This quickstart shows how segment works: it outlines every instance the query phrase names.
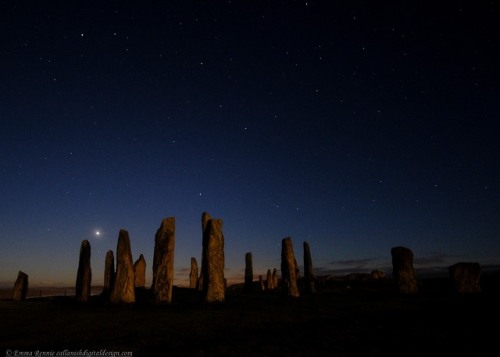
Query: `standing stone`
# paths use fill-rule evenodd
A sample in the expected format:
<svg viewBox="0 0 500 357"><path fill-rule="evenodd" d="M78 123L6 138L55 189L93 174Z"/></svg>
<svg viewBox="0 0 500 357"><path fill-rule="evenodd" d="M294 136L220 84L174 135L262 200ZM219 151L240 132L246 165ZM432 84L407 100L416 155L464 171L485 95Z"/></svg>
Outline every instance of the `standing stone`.
<svg viewBox="0 0 500 357"><path fill-rule="evenodd" d="M272 274L272 283L273 289L277 289L279 286L279 280L277 270L278 269L274 268Z"/></svg>
<svg viewBox="0 0 500 357"><path fill-rule="evenodd" d="M172 297L174 274L174 260L175 238L175 217L169 217L162 220L161 224L155 235L155 243L153 263L153 279L152 288L156 303L161 304L170 304L172 301Z"/></svg>
<svg viewBox="0 0 500 357"><path fill-rule="evenodd" d="M413 252L409 248L398 246L391 249L393 272L393 276L399 288L399 292L402 294L413 294L418 292L417 279L416 281L413 265Z"/></svg>
<svg viewBox="0 0 500 357"><path fill-rule="evenodd" d="M204 248L206 244L204 240L207 236L207 234L206 230L208 223L212 218L211 217L207 212L203 212L201 217L202 233L202 245ZM206 258L204 254L204 251L202 251L202 264L201 268L200 275L197 282L197 288L199 291L203 291L203 283L204 277L203 277L205 269L206 262Z"/></svg>
<svg viewBox="0 0 500 357"><path fill-rule="evenodd" d="M91 292L91 282L92 278L91 267L91 248L90 244L88 240L83 240L80 249L79 262L75 290L75 297L77 301L88 302L90 298Z"/></svg>
<svg viewBox="0 0 500 357"><path fill-rule="evenodd" d="M481 292L480 279L481 271L479 263L465 262L460 262L453 265L449 266L449 275L454 287L455 291L459 293L477 293Z"/></svg>
<svg viewBox="0 0 500 357"><path fill-rule="evenodd" d="M263 291L265 290L265 286L263 276L261 275L259 275L259 282L260 290Z"/></svg>
<svg viewBox="0 0 500 357"><path fill-rule="evenodd" d="M273 285L272 274L270 269L267 270L267 275L266 288L267 290L271 290L273 289Z"/></svg>
<svg viewBox="0 0 500 357"><path fill-rule="evenodd" d="M222 225L223 223L221 219L212 219L208 221L205 231L206 234L203 240L204 244L203 250L205 261L203 275L203 299L205 303L225 302L224 258L224 237L222 231Z"/></svg>
<svg viewBox="0 0 500 357"><path fill-rule="evenodd" d="M198 275L198 266L196 258L192 257L191 256L191 261L190 280L190 288L195 288L197 287Z"/></svg>
<svg viewBox="0 0 500 357"><path fill-rule="evenodd" d="M245 254L245 270L244 287L244 291L249 292L253 291L253 273L252 258L252 254L253 253L249 252Z"/></svg>
<svg viewBox="0 0 500 357"><path fill-rule="evenodd" d="M103 290L101 294L101 295L105 297L109 297L110 294L114 283L115 278L114 255L112 250L108 250L106 254L105 260L104 281Z"/></svg>
<svg viewBox="0 0 500 357"><path fill-rule="evenodd" d="M303 242L304 256L304 276L305 290L307 294L316 294L315 282L315 278L313 272L312 260L310 251L309 242Z"/></svg>
<svg viewBox="0 0 500 357"><path fill-rule="evenodd" d="M110 300L114 303L135 303L135 286L134 269L129 235L127 230L120 229L117 246L116 269L115 280L111 292Z"/></svg>
<svg viewBox="0 0 500 357"><path fill-rule="evenodd" d="M27 293L29 284L28 281L28 275L25 273L19 270L18 274L13 290L13 300L16 301L24 301L26 298Z"/></svg>
<svg viewBox="0 0 500 357"><path fill-rule="evenodd" d="M290 237L282 239L281 267L282 277L282 285L283 293L287 296L294 297L298 297L300 296L298 287L297 283L296 266L293 248L292 241Z"/></svg>
<svg viewBox="0 0 500 357"><path fill-rule="evenodd" d="M146 266L146 262L144 257L141 253L138 259L134 264L134 274L135 288L145 288L145 282Z"/></svg>

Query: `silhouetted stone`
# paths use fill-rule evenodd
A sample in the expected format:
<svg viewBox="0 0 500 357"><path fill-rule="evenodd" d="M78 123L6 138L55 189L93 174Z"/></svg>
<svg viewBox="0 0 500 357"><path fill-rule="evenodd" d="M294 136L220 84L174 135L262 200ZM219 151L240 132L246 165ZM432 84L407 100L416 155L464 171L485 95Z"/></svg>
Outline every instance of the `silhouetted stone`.
<svg viewBox="0 0 500 357"><path fill-rule="evenodd" d="M417 280L415 279L415 275L413 265L413 252L409 248L398 246L391 249L393 272L393 276L399 288L399 292L402 294L413 294L418 292Z"/></svg>
<svg viewBox="0 0 500 357"><path fill-rule="evenodd" d="M310 249L308 242L303 242L304 254L304 274L305 292L308 294L312 294L316 293L315 283L315 279L313 271L312 260L311 256Z"/></svg>
<svg viewBox="0 0 500 357"><path fill-rule="evenodd" d="M277 289L279 286L279 280L277 270L278 269L274 268L272 274L272 283L273 289Z"/></svg>
<svg viewBox="0 0 500 357"><path fill-rule="evenodd" d="M282 288L283 292L286 296L295 297L300 297L299 290L297 284L296 266L296 262L293 249L292 241L290 237L282 239L281 267L282 277Z"/></svg>
<svg viewBox="0 0 500 357"><path fill-rule="evenodd" d="M119 232L116 254L117 256L115 280L112 289L110 297L111 302L116 303L135 303L135 286L134 269L129 235L126 230L121 229Z"/></svg>
<svg viewBox="0 0 500 357"><path fill-rule="evenodd" d="M85 302L89 301L91 293L91 282L92 278L91 265L91 248L90 244L88 240L83 240L81 244L79 258L79 263L78 267L76 283L75 288L75 296L76 300L81 302Z"/></svg>
<svg viewBox="0 0 500 357"><path fill-rule="evenodd" d="M376 280L385 279L387 277L385 272L384 271L374 270L370 273L372 279Z"/></svg>
<svg viewBox="0 0 500 357"><path fill-rule="evenodd" d="M267 270L267 274L266 289L268 290L272 290L273 288L273 283L272 274L270 269Z"/></svg>
<svg viewBox="0 0 500 357"><path fill-rule="evenodd" d="M259 275L259 286L261 291L264 291L265 290L265 286L263 276L261 275Z"/></svg>
<svg viewBox="0 0 500 357"><path fill-rule="evenodd" d="M28 279L28 275L25 273L19 270L17 278L14 285L13 292L13 300L16 301L24 301L26 298L27 293L29 284Z"/></svg>
<svg viewBox="0 0 500 357"><path fill-rule="evenodd" d="M108 250L106 254L105 262L104 279L103 291L102 291L101 295L105 297L109 297L110 294L114 283L115 275L114 259L114 255L112 250Z"/></svg>
<svg viewBox="0 0 500 357"><path fill-rule="evenodd" d="M145 288L146 263L145 259L142 253L140 255L138 259L134 264L134 272L135 288Z"/></svg>
<svg viewBox="0 0 500 357"><path fill-rule="evenodd" d="M174 260L175 238L175 217L169 217L162 220L161 225L157 231L155 237L155 243L153 265L153 281L152 288L156 303L172 303L172 297L174 274Z"/></svg>
<svg viewBox="0 0 500 357"><path fill-rule="evenodd" d="M203 270L204 279L203 286L203 300L207 303L224 302L225 300L224 256L224 237L222 231L222 225L223 223L221 219L212 219L207 222L207 224L203 241L204 245L203 250L204 263Z"/></svg>
<svg viewBox="0 0 500 357"><path fill-rule="evenodd" d="M450 278L453 284L455 291L459 293L477 293L481 292L480 279L481 273L480 264L471 262L460 262L455 264L448 267L449 273Z"/></svg>
<svg viewBox="0 0 500 357"><path fill-rule="evenodd" d="M205 247L205 238L207 237L206 230L208 223L212 218L211 217L207 212L203 212L201 217L202 235L202 247ZM202 249L202 263L200 273L200 275L197 282L197 288L199 291L203 291L203 283L204 277L203 277L205 269L206 262L206 258L204 254L204 251Z"/></svg>
<svg viewBox="0 0 500 357"><path fill-rule="evenodd" d="M198 277L198 266L196 258L192 257L191 256L191 261L190 280L190 288L195 288L197 287Z"/></svg>
<svg viewBox="0 0 500 357"><path fill-rule="evenodd" d="M245 270L244 287L244 291L249 292L253 291L253 272L252 257L252 253L248 251L245 255Z"/></svg>

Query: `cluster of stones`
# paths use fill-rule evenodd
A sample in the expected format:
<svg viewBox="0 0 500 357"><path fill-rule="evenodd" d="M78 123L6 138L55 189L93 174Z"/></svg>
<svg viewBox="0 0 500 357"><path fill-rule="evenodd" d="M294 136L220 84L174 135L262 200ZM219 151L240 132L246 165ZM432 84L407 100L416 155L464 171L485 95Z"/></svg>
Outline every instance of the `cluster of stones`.
<svg viewBox="0 0 500 357"><path fill-rule="evenodd" d="M207 303L225 302L226 280L224 276L224 236L222 232L223 220L213 219L207 212L203 212L201 221L202 225L202 262L200 272L196 259L191 257L190 288L202 292L203 301ZM142 253L137 261L133 264L129 234L122 228L119 232L116 254L116 271L114 254L111 249L106 253L104 276L104 284L101 296L113 303L135 303L137 289L145 289L146 262ZM153 267L153 278L151 289L156 304L170 304L172 300L174 274L175 218L169 217L162 220L155 236ZM413 252L408 248L399 246L391 249L393 277L401 294L414 294L418 292L418 284L413 266ZM295 256L291 237L282 238L281 263L281 288L284 296L296 298L300 296L298 281L300 272ZM449 275L456 291L460 293L480 292L480 263L459 262L449 267ZM81 243L75 290L76 301L88 302L91 295L92 272L91 267L91 248L88 239ZM304 282L304 294L316 294L316 289L310 248L308 242L303 242ZM20 301L26 298L28 287L28 275L20 270L13 291L13 300ZM250 292L254 290L252 252L248 252L245 256L244 292ZM273 290L279 287L276 267L272 272L268 268L266 279L259 275L259 286L261 290ZM380 271L372 271L371 277L375 279L385 278L385 273Z"/></svg>

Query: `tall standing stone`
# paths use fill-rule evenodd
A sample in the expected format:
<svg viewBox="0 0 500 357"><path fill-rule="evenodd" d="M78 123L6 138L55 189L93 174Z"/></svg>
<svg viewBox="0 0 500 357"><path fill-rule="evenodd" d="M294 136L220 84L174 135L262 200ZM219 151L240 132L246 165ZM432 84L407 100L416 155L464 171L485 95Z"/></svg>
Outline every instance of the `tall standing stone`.
<svg viewBox="0 0 500 357"><path fill-rule="evenodd" d="M142 253L139 257L138 259L134 264L134 274L135 288L145 288L146 263L145 259Z"/></svg>
<svg viewBox="0 0 500 357"><path fill-rule="evenodd" d="M202 235L202 247L205 247L206 243L205 242L207 235L206 229L207 229L208 222L212 219L209 213L205 212L203 212L201 217ZM202 264L200 272L200 275L197 282L197 288L199 291L203 291L204 271L205 271L206 259L204 249L202 252Z"/></svg>
<svg viewBox="0 0 500 357"><path fill-rule="evenodd" d="M16 301L22 301L26 299L29 284L28 279L28 275L25 273L19 270L17 278L14 285L13 292L13 300Z"/></svg>
<svg viewBox="0 0 500 357"><path fill-rule="evenodd" d="M161 224L156 233L155 238L155 244L153 262L153 279L152 288L156 303L161 304L168 304L172 302L172 296L174 276L174 260L175 238L175 217L169 217L162 220Z"/></svg>
<svg viewBox="0 0 500 357"><path fill-rule="evenodd" d="M244 291L249 292L253 291L253 270L252 257L252 253L248 251L245 255L245 268L244 287Z"/></svg>
<svg viewBox="0 0 500 357"><path fill-rule="evenodd" d="M223 223L221 219L212 219L208 221L205 231L204 244L203 250L205 261L203 274L204 278L203 287L203 299L205 303L225 302L224 258L224 237L222 231L222 225Z"/></svg>
<svg viewBox="0 0 500 357"><path fill-rule="evenodd" d="M116 254L117 256L115 280L112 289L110 299L113 303L135 303L135 286L134 269L129 235L128 231L121 229L119 232Z"/></svg>
<svg viewBox="0 0 500 357"><path fill-rule="evenodd" d="M315 277L314 277L312 261L309 244L308 242L303 242L304 258L304 276L305 290L307 294L316 294L315 281Z"/></svg>
<svg viewBox="0 0 500 357"><path fill-rule="evenodd" d="M190 280L190 288L195 288L197 287L198 275L198 266L196 258L192 257L191 256L191 261Z"/></svg>
<svg viewBox="0 0 500 357"><path fill-rule="evenodd" d="M114 254L112 250L108 250L106 254L105 260L104 281L103 290L101 294L106 297L109 297L110 294L113 286L115 277Z"/></svg>
<svg viewBox="0 0 500 357"><path fill-rule="evenodd" d="M278 269L274 268L272 274L272 283L273 289L277 289L279 286L279 280L277 270Z"/></svg>
<svg viewBox="0 0 500 357"><path fill-rule="evenodd" d="M272 273L270 269L267 270L267 274L266 289L268 290L272 290L273 288L273 286Z"/></svg>
<svg viewBox="0 0 500 357"><path fill-rule="evenodd" d="M282 239L281 267L282 275L282 285L283 293L287 296L294 297L298 297L300 296L298 287L297 283L296 266L296 262L293 249L292 241L290 237Z"/></svg>
<svg viewBox="0 0 500 357"><path fill-rule="evenodd" d="M413 252L408 248L401 246L391 248L393 272L393 277L397 284L401 294L413 294L418 292L418 286L413 266Z"/></svg>
<svg viewBox="0 0 500 357"><path fill-rule="evenodd" d="M88 240L83 240L81 244L79 258L79 263L78 267L76 283L75 288L75 297L77 301L85 302L89 301L91 293L91 282L92 278L91 265L91 248L90 244Z"/></svg>
<svg viewBox="0 0 500 357"><path fill-rule="evenodd" d="M448 267L449 273L450 278L454 287L455 291L459 293L477 293L481 292L480 279L481 273L480 264L471 262L460 262L455 264Z"/></svg>

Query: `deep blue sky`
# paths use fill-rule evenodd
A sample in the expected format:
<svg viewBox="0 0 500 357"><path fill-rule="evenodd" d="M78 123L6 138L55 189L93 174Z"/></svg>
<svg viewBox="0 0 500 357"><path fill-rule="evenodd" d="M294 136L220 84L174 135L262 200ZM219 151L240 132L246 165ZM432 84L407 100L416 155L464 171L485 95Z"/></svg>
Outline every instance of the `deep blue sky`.
<svg viewBox="0 0 500 357"><path fill-rule="evenodd" d="M459 261L477 261L484 267L500 263L499 70L500 57L499 4L485 2L393 3L382 1L174 1L128 5L117 2L78 5L74 2L4 1L0 6L0 282L12 283L21 269L29 275L31 284L74 284L81 240L90 240L94 283L102 283L105 252L115 248L119 229L129 230L134 260L144 253L150 283L155 233L163 217L176 217L176 283L185 283L192 255L201 261L201 215L204 210L224 221L227 278L243 281L245 252L253 252L255 277L280 266L281 239L291 236L298 262L302 262L302 241L309 241L316 275L390 269L390 248L403 244L414 251L417 274L433 267L445 267Z"/></svg>

